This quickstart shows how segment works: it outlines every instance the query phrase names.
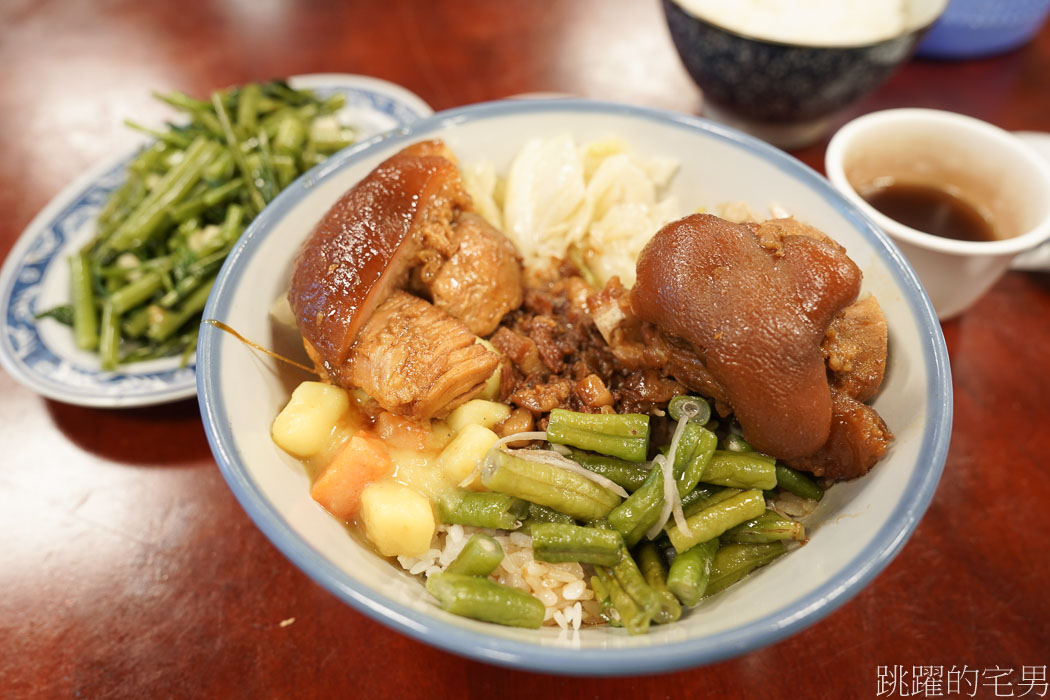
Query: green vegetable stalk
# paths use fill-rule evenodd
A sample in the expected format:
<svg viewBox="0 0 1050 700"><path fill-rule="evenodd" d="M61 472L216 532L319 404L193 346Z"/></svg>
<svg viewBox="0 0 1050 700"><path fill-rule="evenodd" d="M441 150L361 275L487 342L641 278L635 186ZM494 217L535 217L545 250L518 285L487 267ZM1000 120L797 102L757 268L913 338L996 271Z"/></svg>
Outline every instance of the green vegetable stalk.
<svg viewBox="0 0 1050 700"><path fill-rule="evenodd" d="M154 95L183 114L185 122L155 130L128 120L125 124L156 139L129 163L125 182L112 193L100 210L93 238L70 261L70 303L37 312L37 317L71 323L77 348L99 352L103 366L113 370L123 363L168 356L186 356L193 352L196 333L187 327L199 322L210 282L253 217L300 174L345 144L351 135L332 115L344 102L339 96L322 100L309 91L297 90L280 81L241 86L214 93L208 101L176 93ZM326 137L315 141L310 138L319 122Z"/></svg>

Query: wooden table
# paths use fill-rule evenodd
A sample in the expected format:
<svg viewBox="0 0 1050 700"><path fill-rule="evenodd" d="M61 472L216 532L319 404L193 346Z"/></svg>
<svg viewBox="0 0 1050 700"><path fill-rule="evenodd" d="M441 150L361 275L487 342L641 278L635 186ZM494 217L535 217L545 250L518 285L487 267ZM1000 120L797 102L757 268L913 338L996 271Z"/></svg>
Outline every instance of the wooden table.
<svg viewBox="0 0 1050 700"><path fill-rule="evenodd" d="M1012 272L965 316L944 325L954 375L956 423L944 477L926 516L898 558L857 597L811 628L778 644L714 666L657 677L593 680L532 674L483 665L419 644L368 619L314 584L280 555L251 523L228 490L209 451L195 400L138 410L95 410L45 400L0 374L0 695L8 697L410 697L425 689L427 697L687 697L701 692L730 697L862 697L876 695L880 675L913 678L915 665L941 669L944 695L954 666L955 694L993 696L997 668L1001 692L1042 696L1050 653L1050 558L1043 528L1050 496L1050 275ZM131 114L146 124L166 116L149 91L169 87L200 95L232 83L296 73L341 72L368 74L400 83L440 109L527 91L557 91L696 113L701 96L677 61L657 2L595 0L530 2L213 0L194 2L11 0L0 6L0 256L5 256L35 213L81 171L132 140L120 121ZM1005 56L964 63L914 62L840 120L885 107L925 106L971 114L1012 130L1050 130L1050 30L1034 43ZM819 170L826 141L797 154Z"/></svg>

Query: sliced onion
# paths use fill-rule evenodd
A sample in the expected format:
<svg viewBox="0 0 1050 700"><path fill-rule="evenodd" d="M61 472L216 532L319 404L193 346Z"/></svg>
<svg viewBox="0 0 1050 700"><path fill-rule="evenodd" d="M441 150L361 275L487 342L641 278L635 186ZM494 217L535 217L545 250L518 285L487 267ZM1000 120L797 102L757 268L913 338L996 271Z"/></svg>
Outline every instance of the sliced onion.
<svg viewBox="0 0 1050 700"><path fill-rule="evenodd" d="M493 444L490 450L497 449L510 442L539 440L546 441L548 436L545 431L528 431L511 434L499 439Z"/></svg>
<svg viewBox="0 0 1050 700"><path fill-rule="evenodd" d="M660 514L653 526L645 533L647 538L651 540L657 537L670 517L677 494L677 490L673 475L673 463L663 455L659 455L653 459L653 464L660 467L663 478L663 491L662 506Z"/></svg>
<svg viewBox="0 0 1050 700"><path fill-rule="evenodd" d="M692 537L693 533L687 523L682 506L680 497L677 492L677 488L675 488L672 511L676 525L680 532L687 537Z"/></svg>
<svg viewBox="0 0 1050 700"><path fill-rule="evenodd" d="M654 524L646 533L647 539L653 539L658 536L672 514L677 527L685 535L691 537L692 533L686 522L673 472L673 466L680 441L687 423L698 412L699 408L691 404L683 407L682 416L674 432L667 456L660 455L653 460L660 465L663 478L664 501L660 516Z"/></svg>
<svg viewBox="0 0 1050 700"><path fill-rule="evenodd" d="M499 438L488 450L483 460L480 460L478 464L475 468L475 471L481 474L484 482L484 475L486 472L491 473L496 467L494 456L505 444L520 441L532 441L539 440L546 441L546 432L542 431L523 431ZM469 484L474 472L458 485L464 487Z"/></svg>
<svg viewBox="0 0 1050 700"><path fill-rule="evenodd" d="M475 478L481 474L481 469L482 463L486 460L478 460L474 468L462 481L456 485L460 488L466 488L473 482Z"/></svg>

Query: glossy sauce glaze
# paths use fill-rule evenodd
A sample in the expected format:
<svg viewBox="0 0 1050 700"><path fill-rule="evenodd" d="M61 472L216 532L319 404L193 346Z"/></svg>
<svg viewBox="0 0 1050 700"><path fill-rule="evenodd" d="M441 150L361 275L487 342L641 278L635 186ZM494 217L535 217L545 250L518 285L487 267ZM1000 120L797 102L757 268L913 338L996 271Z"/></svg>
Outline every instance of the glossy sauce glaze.
<svg viewBox="0 0 1050 700"><path fill-rule="evenodd" d="M304 339L315 349L328 374L342 381L343 364L360 330L373 311L402 282L423 243L421 233L431 219L440 218L434 212L465 204L468 200L460 188L457 166L441 155L439 146L426 141L389 158L340 198L317 225L298 255L288 297Z"/></svg>
<svg viewBox="0 0 1050 700"><path fill-rule="evenodd" d="M704 359L712 375L722 385L749 442L758 450L784 459L812 454L827 441L831 424L832 402L820 345L832 318L858 295L862 273L836 243L807 235L778 235L761 239L747 225L732 223L710 215L696 214L664 226L653 238L639 257L637 282L630 295L634 314L655 324L660 329L688 342Z"/></svg>

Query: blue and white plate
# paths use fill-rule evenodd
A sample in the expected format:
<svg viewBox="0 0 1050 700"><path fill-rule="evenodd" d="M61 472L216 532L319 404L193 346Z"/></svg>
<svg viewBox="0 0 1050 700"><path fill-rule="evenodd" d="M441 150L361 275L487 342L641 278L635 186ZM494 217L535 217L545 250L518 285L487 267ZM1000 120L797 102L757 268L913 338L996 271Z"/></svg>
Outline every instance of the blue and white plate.
<svg viewBox="0 0 1050 700"><path fill-rule="evenodd" d="M190 397L197 392L192 357L188 366L181 366L177 357L130 365L117 372L102 372L96 355L76 349L70 328L51 319L35 320L35 313L68 302L68 256L93 235L96 217L110 193L123 182L125 169L137 152L137 147L91 169L56 196L27 227L0 269L0 363L13 378L40 394L64 402L88 406L117 407L152 405ZM292 77L290 81L295 87L312 89L324 97L338 92L346 95L346 105L340 115L341 121L357 129L362 140L432 114L432 110L422 99L400 86L371 77L339 74L319 74Z"/></svg>

